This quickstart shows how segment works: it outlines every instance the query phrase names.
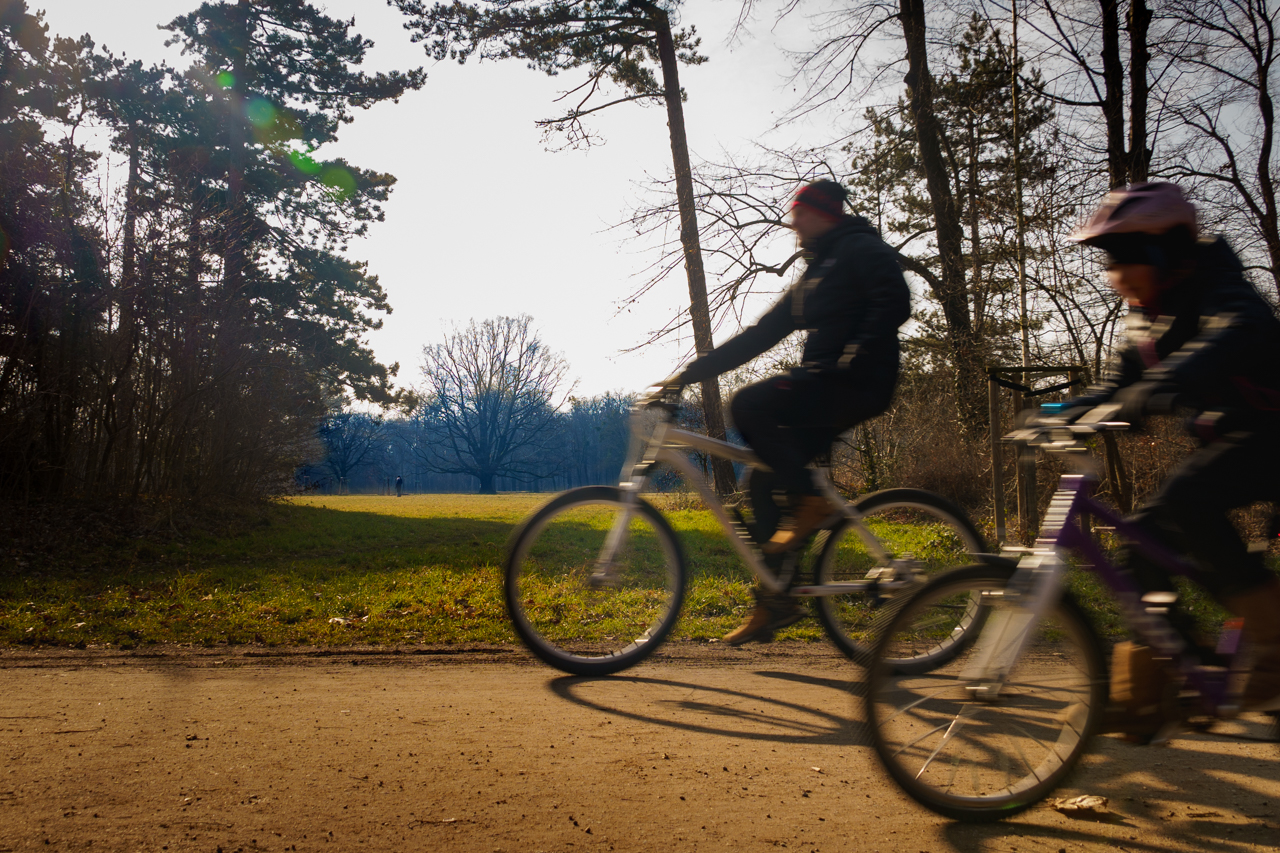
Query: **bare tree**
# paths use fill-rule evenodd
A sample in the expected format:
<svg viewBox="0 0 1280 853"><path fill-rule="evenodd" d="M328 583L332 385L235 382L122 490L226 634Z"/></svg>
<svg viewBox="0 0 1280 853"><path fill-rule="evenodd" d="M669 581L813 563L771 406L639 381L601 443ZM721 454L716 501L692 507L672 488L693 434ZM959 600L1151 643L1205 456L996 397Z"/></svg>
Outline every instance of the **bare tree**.
<svg viewBox="0 0 1280 853"><path fill-rule="evenodd" d="M481 494L494 494L498 476L532 483L553 471L557 433L557 409L564 403L571 388L564 388L568 366L561 356L550 351L538 338L529 316L491 318L455 331L442 342L424 347L422 404L415 416L417 431L414 452L427 470L439 473L465 474L477 477Z"/></svg>
<svg viewBox="0 0 1280 853"><path fill-rule="evenodd" d="M679 80L679 65L704 63L695 28L673 30L672 21L678 3L643 0L480 0L472 6L462 2L429 5L425 0L388 0L410 18L406 25L431 56L465 61L476 52L483 58L517 58L553 76L564 70L584 70L587 79L561 97L572 104L564 114L538 122L546 130L563 132L572 145L590 145L596 140L583 121L592 114L620 103L662 104L666 111L676 195L682 254L690 299L689 316L699 354L712 349L712 330L696 213L683 107L685 96ZM714 378L701 383L707 428L712 437L724 439L724 420L719 386ZM732 467L727 460L715 460L716 491L726 495L735 489Z"/></svg>
<svg viewBox="0 0 1280 853"><path fill-rule="evenodd" d="M384 419L379 416L361 412L347 412L339 411L331 414L320 423L317 433L326 450L324 465L334 475L340 490L347 485L351 476L357 469L374 462L381 451L386 434Z"/></svg>
<svg viewBox="0 0 1280 853"><path fill-rule="evenodd" d="M1277 30L1280 26L1280 5L1264 0L1171 0L1165 13L1179 24L1180 41L1186 46L1175 59L1195 77L1197 87L1173 105L1174 111L1191 135L1171 170L1172 176L1193 181L1226 221L1252 237L1247 243L1260 244L1265 260L1253 267L1267 272L1275 289L1280 281L1280 208L1275 200L1280 171L1277 161L1274 91L1278 71Z"/></svg>

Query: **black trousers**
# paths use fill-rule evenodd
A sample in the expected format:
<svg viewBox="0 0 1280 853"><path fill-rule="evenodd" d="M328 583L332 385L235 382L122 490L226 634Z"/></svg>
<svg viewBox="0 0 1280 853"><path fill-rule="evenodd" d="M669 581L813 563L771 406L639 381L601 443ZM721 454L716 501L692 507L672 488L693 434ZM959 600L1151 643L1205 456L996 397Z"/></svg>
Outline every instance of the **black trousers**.
<svg viewBox="0 0 1280 853"><path fill-rule="evenodd" d="M1266 583L1274 575L1265 566L1262 554L1250 552L1228 517L1229 510L1260 501L1280 500L1280 434L1269 431L1233 432L1193 452L1165 482L1157 493L1131 518L1141 528L1171 548L1194 557L1202 571L1196 580L1218 599L1241 595ZM1171 589L1171 583L1164 573L1131 550L1126 561L1146 590Z"/></svg>
<svg viewBox="0 0 1280 853"><path fill-rule="evenodd" d="M749 488L757 521L757 536L769 537L776 527L779 513L772 496L776 490L792 495L817 494L817 488L806 465L819 455L828 452L839 435L859 423L886 411L892 398L897 374L896 364L890 369L871 370L840 377L797 373L773 377L740 389L729 404L736 428L763 462L772 469L772 473L752 471Z"/></svg>

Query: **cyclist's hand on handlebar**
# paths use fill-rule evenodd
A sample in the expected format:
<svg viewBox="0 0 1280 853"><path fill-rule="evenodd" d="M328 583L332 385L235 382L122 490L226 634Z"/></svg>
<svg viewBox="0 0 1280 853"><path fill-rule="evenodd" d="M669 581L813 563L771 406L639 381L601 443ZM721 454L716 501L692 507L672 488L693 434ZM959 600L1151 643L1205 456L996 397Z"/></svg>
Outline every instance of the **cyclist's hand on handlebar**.
<svg viewBox="0 0 1280 853"><path fill-rule="evenodd" d="M677 407L684 387L683 383L678 375L664 379L652 386L639 402L642 407L659 406L673 410Z"/></svg>
<svg viewBox="0 0 1280 853"><path fill-rule="evenodd" d="M1142 381L1120 389L1112 398L1112 403L1118 406L1113 419L1129 423L1135 427L1140 427L1148 416L1158 414L1166 414L1174 410L1176 398L1176 389L1165 383L1154 381Z"/></svg>
<svg viewBox="0 0 1280 853"><path fill-rule="evenodd" d="M1019 416L1016 425L1021 428L1064 426L1076 422L1093 409L1091 405L1078 405L1073 401L1068 401L1064 403L1056 403L1044 404L1037 408L1024 410Z"/></svg>

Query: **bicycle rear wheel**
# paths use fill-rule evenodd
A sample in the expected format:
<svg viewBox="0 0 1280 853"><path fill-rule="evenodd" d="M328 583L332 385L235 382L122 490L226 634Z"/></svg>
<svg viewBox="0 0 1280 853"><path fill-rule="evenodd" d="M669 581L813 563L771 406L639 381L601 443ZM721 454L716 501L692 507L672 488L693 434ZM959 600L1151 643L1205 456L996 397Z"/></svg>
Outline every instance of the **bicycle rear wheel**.
<svg viewBox="0 0 1280 853"><path fill-rule="evenodd" d="M973 555L984 552L983 539L964 512L946 499L926 491L914 489L889 489L864 496L854 503L868 527L878 540L891 560L909 561L925 578L973 562ZM816 597L816 614L831 640L848 658L865 665L874 642L876 623L882 620L891 599L883 594L854 593ZM885 566L866 546L853 523L847 522L819 536L825 536L814 571L817 584L865 581L869 573ZM945 646L914 663L926 668L945 651ZM961 639L971 622L963 624L955 639Z"/></svg>
<svg viewBox="0 0 1280 853"><path fill-rule="evenodd" d="M912 595L892 619L877 643L867 679L867 717L877 755L896 782L915 800L945 817L968 821L989 821L1011 816L1033 805L1061 783L1087 748L1107 700L1105 668L1097 636L1075 603L1065 597L1036 624L1024 651L998 690L976 690L977 661L987 640L1008 623L999 616L1017 612L1001 599L1012 571L983 565L966 567L934 579ZM977 599L988 616L976 640L947 662L928 672L903 674L889 661L917 656L950 636L958 617Z"/></svg>
<svg viewBox="0 0 1280 853"><path fill-rule="evenodd" d="M685 569L678 541L666 520L643 499L635 505L626 536L613 559L614 569L605 585L592 585L590 581L610 530L623 507L623 495L618 487L592 486L566 491L534 513L514 535L506 564L504 597L514 628L526 646L541 660L563 671L580 675L601 675L619 671L640 662L659 646L677 621L684 593Z"/></svg>

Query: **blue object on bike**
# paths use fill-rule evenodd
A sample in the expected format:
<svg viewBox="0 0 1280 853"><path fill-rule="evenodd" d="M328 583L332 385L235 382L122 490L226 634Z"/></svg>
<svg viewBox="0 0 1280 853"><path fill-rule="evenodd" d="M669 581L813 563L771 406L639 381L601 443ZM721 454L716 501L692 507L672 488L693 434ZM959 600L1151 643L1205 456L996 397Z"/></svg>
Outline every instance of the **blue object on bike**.
<svg viewBox="0 0 1280 853"><path fill-rule="evenodd" d="M1059 402L1059 403L1042 403L1039 408L1041 412L1052 414L1058 414L1068 407L1066 403Z"/></svg>

